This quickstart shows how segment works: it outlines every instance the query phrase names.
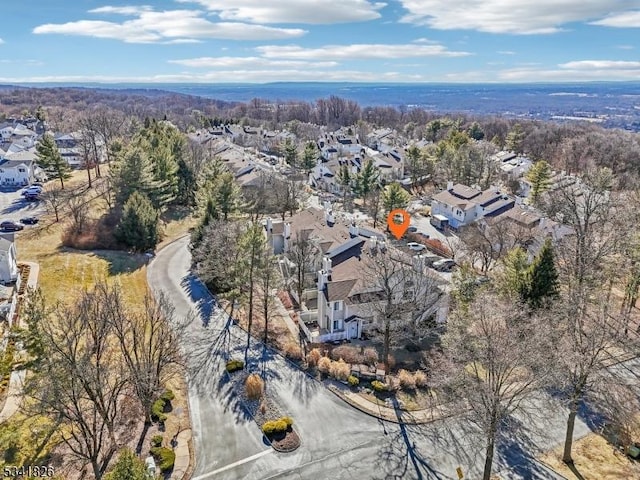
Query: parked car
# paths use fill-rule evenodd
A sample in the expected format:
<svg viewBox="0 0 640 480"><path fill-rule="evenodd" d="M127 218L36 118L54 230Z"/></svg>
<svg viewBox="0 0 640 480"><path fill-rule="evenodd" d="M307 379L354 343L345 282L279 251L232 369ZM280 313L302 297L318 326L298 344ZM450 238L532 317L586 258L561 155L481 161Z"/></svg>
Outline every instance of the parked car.
<svg viewBox="0 0 640 480"><path fill-rule="evenodd" d="M433 267L435 270L444 272L446 271L450 271L457 265L455 261L450 259L445 259L434 262Z"/></svg>
<svg viewBox="0 0 640 480"><path fill-rule="evenodd" d="M20 223L25 224L33 225L37 223L38 223L39 219L37 217L33 216L29 216L20 219Z"/></svg>
<svg viewBox="0 0 640 480"><path fill-rule="evenodd" d="M41 193L42 191L42 187L40 186L34 186L32 185L22 190L21 195L25 196L28 195L37 195Z"/></svg>
<svg viewBox="0 0 640 480"><path fill-rule="evenodd" d="M410 226L407 228L407 232L410 233L416 233L418 229L416 229L418 228L414 226Z"/></svg>
<svg viewBox="0 0 640 480"><path fill-rule="evenodd" d="M408 241L407 246L410 250L419 252L425 250L426 248L426 246L422 244L415 242L409 242Z"/></svg>
<svg viewBox="0 0 640 480"><path fill-rule="evenodd" d="M0 225L0 230L3 231L16 231L23 230L24 226L19 224L12 221L3 221Z"/></svg>

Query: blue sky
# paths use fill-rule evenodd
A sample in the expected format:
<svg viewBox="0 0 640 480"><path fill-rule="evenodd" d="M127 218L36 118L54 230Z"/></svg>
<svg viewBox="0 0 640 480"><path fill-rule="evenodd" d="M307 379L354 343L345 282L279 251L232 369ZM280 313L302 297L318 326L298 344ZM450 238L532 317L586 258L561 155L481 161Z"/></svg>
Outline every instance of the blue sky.
<svg viewBox="0 0 640 480"><path fill-rule="evenodd" d="M499 82L640 80L640 0L204 0L116 1L76 0L32 0L28 2L2 2L3 28L0 32L0 83L45 82L226 82L321 81L408 82Z"/></svg>

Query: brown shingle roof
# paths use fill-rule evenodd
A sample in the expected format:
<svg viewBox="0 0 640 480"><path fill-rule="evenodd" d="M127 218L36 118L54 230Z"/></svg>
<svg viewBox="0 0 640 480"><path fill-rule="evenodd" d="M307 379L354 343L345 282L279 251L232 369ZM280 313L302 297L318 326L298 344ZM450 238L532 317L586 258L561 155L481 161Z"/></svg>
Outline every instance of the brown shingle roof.
<svg viewBox="0 0 640 480"><path fill-rule="evenodd" d="M348 279L350 280L336 281L332 281L327 284L326 290L326 294L327 300L331 302L339 300L344 300L348 298L351 291L354 286L357 282L357 279Z"/></svg>

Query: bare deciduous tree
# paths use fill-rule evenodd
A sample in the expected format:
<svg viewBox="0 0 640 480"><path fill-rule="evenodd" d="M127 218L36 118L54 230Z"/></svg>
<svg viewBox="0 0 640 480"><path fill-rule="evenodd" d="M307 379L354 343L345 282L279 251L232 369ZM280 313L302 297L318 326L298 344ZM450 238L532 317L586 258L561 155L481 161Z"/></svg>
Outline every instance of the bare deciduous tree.
<svg viewBox="0 0 640 480"><path fill-rule="evenodd" d="M551 380L553 371L546 346L551 338L541 326L540 319L527 314L526 309L519 305L503 301L496 295L487 293L476 298L467 309L458 309L448 322L447 330L442 339L443 355L439 360L436 376L448 390L454 402L464 399L463 406L469 410L468 419L478 427L485 443L485 458L483 480L490 480L498 433L505 428L505 422L510 415L523 407L523 399Z"/></svg>
<svg viewBox="0 0 640 480"><path fill-rule="evenodd" d="M390 349L392 342L408 337L413 338L425 336L431 331L431 319L436 313L438 301L440 297L439 280L422 265L396 251L370 248L368 257L363 261L362 278L367 286L366 291L361 294L363 302L361 308L364 314L374 317L375 321L381 323L383 328L383 357L385 368L385 373L389 374L390 364Z"/></svg>

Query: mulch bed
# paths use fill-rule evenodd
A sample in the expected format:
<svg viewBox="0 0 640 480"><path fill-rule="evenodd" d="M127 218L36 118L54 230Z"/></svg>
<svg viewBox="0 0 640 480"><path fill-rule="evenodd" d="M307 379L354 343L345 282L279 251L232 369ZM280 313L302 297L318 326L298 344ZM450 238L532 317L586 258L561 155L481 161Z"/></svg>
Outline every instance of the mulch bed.
<svg viewBox="0 0 640 480"><path fill-rule="evenodd" d="M297 449L300 445L300 439L297 433L290 427L284 435L275 436L270 438L271 444L274 449L279 452L288 453L293 451Z"/></svg>

